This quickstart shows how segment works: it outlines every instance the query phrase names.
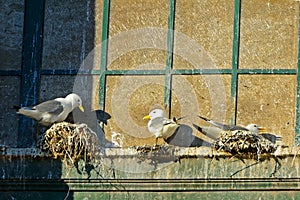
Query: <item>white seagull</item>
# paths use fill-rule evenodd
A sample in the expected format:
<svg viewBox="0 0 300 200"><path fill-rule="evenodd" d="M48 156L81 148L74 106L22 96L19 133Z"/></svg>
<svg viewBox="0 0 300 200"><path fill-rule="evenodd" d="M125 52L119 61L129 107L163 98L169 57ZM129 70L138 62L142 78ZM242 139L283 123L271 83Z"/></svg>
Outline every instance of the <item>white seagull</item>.
<svg viewBox="0 0 300 200"><path fill-rule="evenodd" d="M246 127L233 125L228 125L224 124L208 119L201 116L198 117L213 125L216 127L206 126L201 127L194 124L193 125L194 127L205 135L209 137L214 140L218 140L216 139L219 138L223 130L224 131L230 131L241 130L250 131L257 134L266 133L266 129L263 127L261 127L256 124L248 124Z"/></svg>
<svg viewBox="0 0 300 200"><path fill-rule="evenodd" d="M78 107L84 113L84 109L82 105L82 101L80 97L76 94L75 93L71 93L64 98L58 98L44 102L32 107L18 107L18 114L22 114L28 117L32 118L36 120L41 124L45 126L49 126L56 122L60 122L65 120L70 112L71 112L76 108Z"/></svg>
<svg viewBox="0 0 300 200"><path fill-rule="evenodd" d="M180 126L172 120L167 118L165 112L161 109L153 109L149 114L149 115L143 117L144 120L149 120L148 125L148 130L155 136L156 140L156 146L157 144L158 138L161 138L166 139L173 135L178 127Z"/></svg>
<svg viewBox="0 0 300 200"><path fill-rule="evenodd" d="M144 120L148 119L149 120L148 125L148 129L151 133L155 135L156 141L156 146L158 138L163 138L166 143L170 145L184 147L193 147L206 146L210 146L212 145L208 143L199 138L194 135L193 134L193 129L189 126L185 124L177 124L177 121L181 119L181 118L176 119L175 117L173 120L166 118L165 112L161 109L154 109L148 115L143 118Z"/></svg>

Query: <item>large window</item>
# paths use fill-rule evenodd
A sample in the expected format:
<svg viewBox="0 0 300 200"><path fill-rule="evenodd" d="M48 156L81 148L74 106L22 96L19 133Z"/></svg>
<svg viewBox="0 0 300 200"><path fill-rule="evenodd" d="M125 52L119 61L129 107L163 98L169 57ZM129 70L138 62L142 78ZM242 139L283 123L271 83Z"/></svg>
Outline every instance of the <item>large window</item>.
<svg viewBox="0 0 300 200"><path fill-rule="evenodd" d="M129 135L135 140L129 140L127 145L152 144L152 140L146 140L149 135L142 117L154 106L158 105L166 108L170 117L188 115L193 123L201 123L195 115L200 114L226 123L241 124L255 123L267 127L269 131L282 136L285 144L299 144L300 128L300 119L298 59L298 26L299 10L297 1L230 1L182 1L168 0L152 2L142 0L131 3L120 0L105 0L69 4L58 1L41 1L39 5L26 1L28 8L25 15L22 64L10 59L1 66L1 89L3 94L1 107L8 115L1 117L1 144L16 147L26 147L35 144L36 135L32 121L21 116L18 130L17 116L11 108L15 103L27 106L77 90L85 101L89 109L104 109L113 116L105 130L109 137L111 130ZM30 9L35 9L35 15L30 15ZM8 44L4 44L3 50L9 50ZM16 55L20 55L20 49L16 49ZM21 34L15 37L20 40ZM35 38L33 46L31 38Z"/></svg>

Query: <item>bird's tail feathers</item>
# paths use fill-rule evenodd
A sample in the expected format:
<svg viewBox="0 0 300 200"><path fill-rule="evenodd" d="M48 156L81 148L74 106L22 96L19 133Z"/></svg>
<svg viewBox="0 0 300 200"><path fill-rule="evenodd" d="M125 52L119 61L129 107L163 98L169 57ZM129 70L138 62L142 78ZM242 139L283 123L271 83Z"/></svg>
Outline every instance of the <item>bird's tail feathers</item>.
<svg viewBox="0 0 300 200"><path fill-rule="evenodd" d="M24 114L28 112L26 111L30 111L34 110L30 107L26 107L14 106L13 106L15 110L16 108L17 113L18 113L21 114L19 113Z"/></svg>
<svg viewBox="0 0 300 200"><path fill-rule="evenodd" d="M206 135L206 134L203 129L199 126L195 124L193 124L194 129L195 128L202 133Z"/></svg>
<svg viewBox="0 0 300 200"><path fill-rule="evenodd" d="M283 140L282 139L282 137L280 136L276 136L276 140L279 141Z"/></svg>
<svg viewBox="0 0 300 200"><path fill-rule="evenodd" d="M35 119L38 120L40 120L40 117L36 111L35 113L35 110L29 107L21 107L17 112L18 114L22 114Z"/></svg>
<svg viewBox="0 0 300 200"><path fill-rule="evenodd" d="M173 120L176 124L177 123L181 120L189 116L183 116L178 118L174 117L173 116Z"/></svg>
<svg viewBox="0 0 300 200"><path fill-rule="evenodd" d="M206 121L210 121L210 120L206 118L199 115L198 116L198 117Z"/></svg>
<svg viewBox="0 0 300 200"><path fill-rule="evenodd" d="M15 109L17 111L22 108L20 107L22 106L13 105L13 109Z"/></svg>

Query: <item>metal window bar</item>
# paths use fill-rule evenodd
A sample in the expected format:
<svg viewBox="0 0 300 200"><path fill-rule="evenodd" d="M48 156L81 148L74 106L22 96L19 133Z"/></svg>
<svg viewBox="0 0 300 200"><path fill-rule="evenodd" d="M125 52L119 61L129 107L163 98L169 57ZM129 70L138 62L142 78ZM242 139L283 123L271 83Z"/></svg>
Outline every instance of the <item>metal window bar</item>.
<svg viewBox="0 0 300 200"><path fill-rule="evenodd" d="M174 35L175 15L175 0L169 0L169 9L168 24L167 43L167 52L165 76L165 87L164 100L164 104L165 108L169 111L169 118L171 114L171 106L172 86L172 78L173 60L174 40Z"/></svg>
<svg viewBox="0 0 300 200"><path fill-rule="evenodd" d="M234 26L233 35L233 40L232 59L232 67L231 86L231 99L230 104L231 102L233 109L234 107L234 113L231 113L231 124L236 124L237 104L237 95L238 89L237 85L238 81L238 74L239 56L240 36L240 20L241 8L241 4L240 0L235 0L234 3L234 21L233 28Z"/></svg>
<svg viewBox="0 0 300 200"><path fill-rule="evenodd" d="M299 13L298 24L298 65L297 82L297 88L296 105L296 118L295 135L295 139L294 141L296 145L299 145L300 143L300 71L299 73L300 69L300 15Z"/></svg>
<svg viewBox="0 0 300 200"><path fill-rule="evenodd" d="M99 94L99 100L98 105L99 103L99 108L105 110L105 93L107 65L107 54L109 29L109 16L110 4L110 0L104 0L103 11L102 30L102 37L101 56L100 70L100 74L99 89L100 87Z"/></svg>
<svg viewBox="0 0 300 200"><path fill-rule="evenodd" d="M23 41L23 50L21 72L21 90L20 99L22 106L28 106L37 104L39 91L41 65L42 53L42 41L44 16L44 12L45 0L26 0L25 3L24 26ZM33 146L35 143L35 132L36 122L32 119L24 116L20 116L20 122L18 138L18 147L24 147Z"/></svg>
<svg viewBox="0 0 300 200"><path fill-rule="evenodd" d="M113 75L164 75L166 86L164 101L167 107L170 109L171 92L172 82L172 75L206 75L213 74L220 75L225 74L232 75L231 88L231 102L235 109L231 116L231 123L235 124L236 119L237 101L237 89L238 75L242 74L247 75L253 74L278 75L297 75L297 93L295 139L295 143L299 145L300 139L300 74L298 73L300 69L300 16L299 19L298 42L298 69L238 69L239 59L240 20L241 10L241 0L234 0L234 21L232 63L232 69L172 69L173 59L172 51L174 47L174 36L173 32L174 28L176 0L169 0L169 6L170 10L168 20L168 51L165 70L107 70L107 57L109 22L110 0L104 0L102 36L101 63L100 70L75 70L53 69L40 69L41 64L42 40L42 34L44 7L45 0L41 1L28 1L25 2L26 7L24 27L24 40L23 63L22 70L0 70L0 76L22 76L21 104L24 106L37 103L39 78L40 75L75 75L79 74L88 75L100 75L99 105L101 109L105 109L105 96L106 76ZM26 137L26 131L19 134L19 138L23 140L27 138L27 140L19 143L20 146L28 146L32 137ZM20 129L27 130L23 128L33 125L27 121L23 121L20 125ZM28 42L32 42L31 38L35 38L35 46L31 46ZM34 52L33 57L27 56L27 52ZM29 90L33 83L35 90ZM36 24L40 29L35 29ZM25 81L26 79L31 81Z"/></svg>

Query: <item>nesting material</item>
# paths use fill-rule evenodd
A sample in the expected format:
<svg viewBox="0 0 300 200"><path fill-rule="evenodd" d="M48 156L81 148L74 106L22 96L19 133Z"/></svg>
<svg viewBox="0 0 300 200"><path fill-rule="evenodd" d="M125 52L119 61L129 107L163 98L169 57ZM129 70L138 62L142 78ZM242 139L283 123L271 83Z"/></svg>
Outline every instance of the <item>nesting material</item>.
<svg viewBox="0 0 300 200"><path fill-rule="evenodd" d="M41 143L41 149L47 152L55 158L59 158L68 164L72 164L73 165L77 163L82 158L86 163L92 160L98 148L98 139L96 134L85 124L72 124L65 122L60 122L62 123L57 123L51 126L46 132L43 136Z"/></svg>
<svg viewBox="0 0 300 200"><path fill-rule="evenodd" d="M237 154L243 156L247 156L253 158L259 158L261 154L271 154L275 152L277 148L277 146L272 143L258 134L254 133L250 131L241 130L238 130L234 131L226 131L222 132L220 136L216 141L213 146L219 151L224 151L229 152L235 155Z"/></svg>
<svg viewBox="0 0 300 200"><path fill-rule="evenodd" d="M148 152L158 151L162 149L164 147L165 149L165 146L160 146L156 145L152 146L146 145L142 145L144 146L137 146L133 147L139 154L150 153Z"/></svg>
<svg viewBox="0 0 300 200"><path fill-rule="evenodd" d="M139 163L143 162L143 164L148 164L153 166L158 167L158 165L165 163L175 162L179 160L180 160L180 158L174 151L170 146L156 146L158 145L152 146L145 145L141 146L133 147L133 149L135 149L137 153L137 162Z"/></svg>

